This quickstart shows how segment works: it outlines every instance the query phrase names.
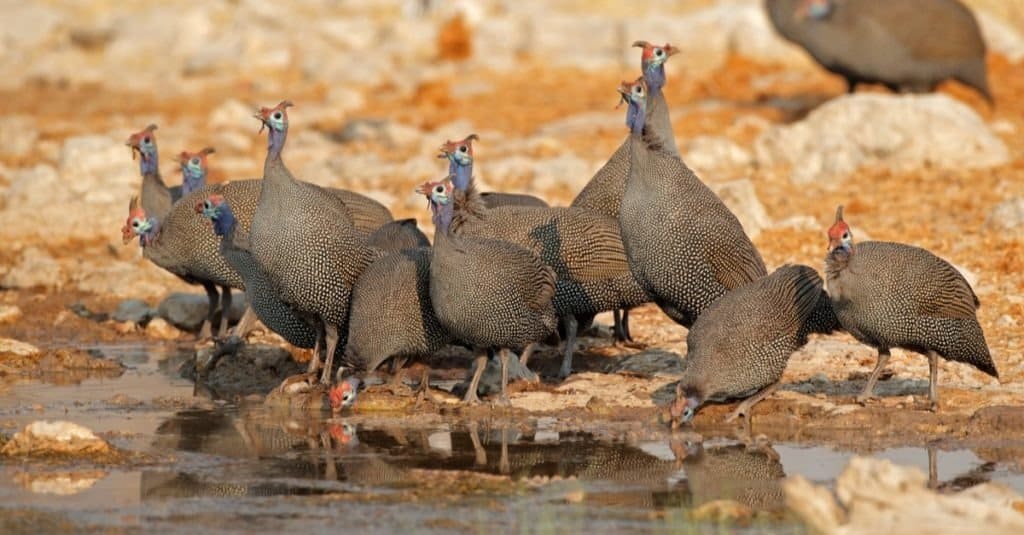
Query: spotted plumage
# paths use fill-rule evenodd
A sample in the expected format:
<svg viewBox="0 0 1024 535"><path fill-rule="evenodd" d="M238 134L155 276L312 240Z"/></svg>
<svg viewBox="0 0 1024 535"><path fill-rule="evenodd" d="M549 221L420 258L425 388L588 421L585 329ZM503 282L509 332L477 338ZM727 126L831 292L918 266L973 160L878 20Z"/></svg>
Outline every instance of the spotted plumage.
<svg viewBox="0 0 1024 535"><path fill-rule="evenodd" d="M720 296L766 274L763 260L736 217L709 187L700 181L678 156L663 148L665 134L647 126L645 117L647 90L642 78L632 83L623 83L619 90L629 105L627 123L631 127L630 147L630 171L619 219L622 237L631 270L636 279L665 313L683 326L691 326L698 316Z"/></svg>
<svg viewBox="0 0 1024 535"><path fill-rule="evenodd" d="M755 396L737 408L736 415L746 414L752 406L777 385L783 374L790 355L806 343L809 333L818 328L812 322L824 295L822 279L812 268L800 265L787 265L766 276L728 292L718 299L699 316L688 333L686 366L677 388L677 398L672 408L673 416L688 422L701 405L708 401L719 402Z"/></svg>
<svg viewBox="0 0 1024 535"><path fill-rule="evenodd" d="M507 373L508 348L522 347L545 338L555 329L557 320L552 300L555 294L555 272L528 250L507 241L460 235L450 228L455 212L455 190L449 179L440 184L423 186L419 192L429 195L435 226L430 272L430 295L435 313L441 325L456 339L473 346L491 351L500 349L502 362L502 396L504 396ZM481 356L477 358L477 371L466 394L466 401L474 401L486 358Z"/></svg>
<svg viewBox="0 0 1024 535"><path fill-rule="evenodd" d="M938 357L969 364L992 377L999 377L975 313L981 303L964 277L951 264L924 249L906 244L876 241L854 243L851 229L844 220L841 205L837 210L835 222L828 231L829 251L825 261L827 287L835 313L842 327L861 342L876 348L879 353L879 360L861 396L862 400L870 396L877 377L887 362L890 348L899 347L929 356L930 372L929 395L934 409L938 404L937 377Z"/></svg>
<svg viewBox="0 0 1024 535"><path fill-rule="evenodd" d="M460 235L508 241L529 249L556 272L555 308L566 328L566 346L560 373L563 378L571 374L571 364L578 324L601 312L637 306L650 300L630 273L616 220L584 209L562 207L546 208L511 206L486 208L476 192L472 175L472 153L461 153L451 181L460 192L459 208L452 223L452 231ZM427 186L442 184L436 181Z"/></svg>
<svg viewBox="0 0 1024 535"><path fill-rule="evenodd" d="M322 383L331 383L333 356L336 348L345 346L351 289L359 275L376 255L364 244L345 205L323 188L296 180L280 157L286 139L288 123L286 108L292 104L286 100L273 108L263 108L256 116L268 130L268 149L259 199L249 234L253 257L277 290L279 298L299 315L322 326L326 343L326 361L321 379ZM319 359L314 357L311 367L315 369Z"/></svg>
<svg viewBox="0 0 1024 535"><path fill-rule="evenodd" d="M410 248L429 247L430 243L426 236L418 227L415 218L408 218L389 222L382 225L369 235L367 239L367 245L388 252L395 252Z"/></svg>

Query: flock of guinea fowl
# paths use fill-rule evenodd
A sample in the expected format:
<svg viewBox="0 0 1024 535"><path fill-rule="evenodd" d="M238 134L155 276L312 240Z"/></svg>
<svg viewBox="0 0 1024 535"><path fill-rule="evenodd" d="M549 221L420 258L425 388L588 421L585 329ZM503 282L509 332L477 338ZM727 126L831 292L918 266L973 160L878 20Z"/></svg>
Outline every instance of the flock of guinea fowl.
<svg viewBox="0 0 1024 535"><path fill-rule="evenodd" d="M321 187L295 178L281 159L288 129L288 100L255 114L269 133L263 178L205 185L206 159L213 149L180 154L183 186L168 188L159 176L154 125L130 137L128 143L140 157L142 199L133 198L123 233L126 241L137 237L146 258L191 283L204 285L211 301L205 332L221 317L219 335L225 335L232 288L244 288L248 307L234 334L243 337L256 319L294 345L314 349L308 373L285 380L278 390L285 395L320 392L336 411L355 402L360 376L390 361L395 376L409 359L429 364L431 356L452 343L472 349L475 371L463 401L473 404L488 357L500 360L502 382L497 401L505 403L511 358L524 369L534 346L559 334L565 345L559 379L570 375L577 334L600 312L614 311L616 340L629 340L629 309L654 302L668 317L688 329L686 362L670 410L674 426L690 420L704 403L744 400L727 418L748 417L751 407L778 387L790 355L806 343L809 334L843 330L878 351L878 360L859 399L869 398L894 346L927 355L930 367L929 400L936 409L938 357L966 363L998 378L976 315L979 302L965 278L948 262L916 246L878 241L855 242L840 206L829 229L824 281L813 267L786 264L769 274L760 255L733 213L684 163L677 150L663 88L666 82L664 64L678 49L640 41L642 76L619 87L630 134L569 207L552 207L530 195L478 191L474 184L474 135L440 146L449 166L447 176L416 188L427 199L435 228L432 246L412 220L392 220L388 209L355 192ZM430 397L428 369L425 365L418 396Z"/></svg>

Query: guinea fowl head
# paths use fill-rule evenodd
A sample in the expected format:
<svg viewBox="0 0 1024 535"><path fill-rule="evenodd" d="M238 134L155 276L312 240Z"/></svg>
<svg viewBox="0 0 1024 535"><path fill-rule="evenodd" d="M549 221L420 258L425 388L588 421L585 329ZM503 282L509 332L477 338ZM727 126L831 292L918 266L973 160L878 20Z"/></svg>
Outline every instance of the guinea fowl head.
<svg viewBox="0 0 1024 535"><path fill-rule="evenodd" d="M157 229L156 219L147 217L146 211L139 204L138 197L133 196L129 205L129 214L125 224L122 228L122 235L123 243L126 244L138 235L141 246L146 246L154 239Z"/></svg>
<svg viewBox="0 0 1024 535"><path fill-rule="evenodd" d="M679 49L668 43L662 46L652 44L646 41L635 41L632 46L642 48L641 61L641 68L644 75L648 78L648 82L655 86L652 76L657 79L657 85L659 88L664 85L664 71L662 68L666 60L673 55L679 52Z"/></svg>
<svg viewBox="0 0 1024 535"><path fill-rule="evenodd" d="M339 412L344 408L352 406L356 402L357 392L360 382L358 378L353 376L346 379L331 388L328 395L331 407L333 412Z"/></svg>
<svg viewBox="0 0 1024 535"><path fill-rule="evenodd" d="M207 171L207 156L216 152L212 147L207 147L197 152L193 153L186 151L182 151L177 157L183 176L183 184L189 185L188 192L193 191L205 183Z"/></svg>
<svg viewBox="0 0 1024 535"><path fill-rule="evenodd" d="M843 219L843 206L841 205L836 209L835 221L828 231L829 244L828 249L830 253L840 251L848 254L853 251L852 233L849 226Z"/></svg>
<svg viewBox="0 0 1024 535"><path fill-rule="evenodd" d="M151 124L142 130L131 135L126 142L126 145L130 147L133 160L137 152L140 158L140 172L144 175L157 173L158 158L157 151L157 146L154 132L157 128L156 124Z"/></svg>
<svg viewBox="0 0 1024 535"><path fill-rule="evenodd" d="M641 77L632 82L622 81L618 89L621 97L621 102L627 104L628 108L626 122L632 132L639 134L642 133L645 118L647 90L644 78Z"/></svg>
<svg viewBox="0 0 1024 535"><path fill-rule="evenodd" d="M672 418L682 423L686 423L691 421L695 415L701 403L701 395L697 390L689 387L684 387L680 381L676 387L675 400L670 407L670 413Z"/></svg>
<svg viewBox="0 0 1024 535"><path fill-rule="evenodd" d="M831 0L801 0L794 12L795 18L799 21L803 21L809 18L815 20L822 20L828 17L832 11Z"/></svg>
<svg viewBox="0 0 1024 535"><path fill-rule="evenodd" d="M287 108L293 106L292 102L287 100L283 100L276 106L272 108L263 107L253 116L261 121L260 133L266 127L275 132L283 132L287 130L288 123Z"/></svg>
<svg viewBox="0 0 1024 535"><path fill-rule="evenodd" d="M416 188L416 193L423 195L427 198L428 206L435 212L442 206L449 204L452 198L454 188L450 178L446 178L438 181L427 181Z"/></svg>
<svg viewBox="0 0 1024 535"><path fill-rule="evenodd" d="M216 194L211 194L204 200L195 204L195 211L211 221L214 230L216 234L222 236L230 232L231 228L235 223L235 218L232 211L226 200L222 195Z"/></svg>
<svg viewBox="0 0 1024 535"><path fill-rule="evenodd" d="M454 163L461 166L473 165L473 150L472 141L479 140L479 136L475 134L469 134L466 138L456 141L449 140L442 144L439 150L440 151L439 158L447 158Z"/></svg>

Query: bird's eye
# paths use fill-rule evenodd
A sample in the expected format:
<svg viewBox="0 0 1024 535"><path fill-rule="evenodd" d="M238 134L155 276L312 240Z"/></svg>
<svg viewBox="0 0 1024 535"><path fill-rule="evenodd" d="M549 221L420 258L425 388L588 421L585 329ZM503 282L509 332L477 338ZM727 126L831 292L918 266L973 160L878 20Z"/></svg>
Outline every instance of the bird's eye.
<svg viewBox="0 0 1024 535"><path fill-rule="evenodd" d="M144 145L145 144L150 144L151 142L151 138L149 137L144 137L142 141Z"/></svg>
<svg viewBox="0 0 1024 535"><path fill-rule="evenodd" d="M444 193L445 190L444 186L440 185L439 185L435 187L434 191L437 193Z"/></svg>
<svg viewBox="0 0 1024 535"><path fill-rule="evenodd" d="M133 228L138 228L140 224L140 221L138 220L133 220L132 225Z"/></svg>
<svg viewBox="0 0 1024 535"><path fill-rule="evenodd" d="M282 119L282 115L281 112L275 112L273 116L274 119L276 120L280 120Z"/></svg>
<svg viewBox="0 0 1024 535"><path fill-rule="evenodd" d="M842 237L844 239L849 239L850 237L850 235L848 231L846 233L845 231Z"/></svg>
<svg viewBox="0 0 1024 535"><path fill-rule="evenodd" d="M459 147L459 151L463 153L467 153L468 151L468 147L465 145L463 145Z"/></svg>
<svg viewBox="0 0 1024 535"><path fill-rule="evenodd" d="M194 158L191 160L191 164L194 165L198 166L200 163L200 162L199 158Z"/></svg>
<svg viewBox="0 0 1024 535"><path fill-rule="evenodd" d="M664 53L662 49L658 48L659 49L655 49L655 55L659 57L661 57Z"/></svg>

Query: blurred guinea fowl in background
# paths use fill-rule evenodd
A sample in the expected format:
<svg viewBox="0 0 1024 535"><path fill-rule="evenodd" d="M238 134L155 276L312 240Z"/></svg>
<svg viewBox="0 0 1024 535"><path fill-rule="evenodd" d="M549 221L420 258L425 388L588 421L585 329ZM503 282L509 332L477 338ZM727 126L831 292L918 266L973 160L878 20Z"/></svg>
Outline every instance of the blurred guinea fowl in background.
<svg viewBox="0 0 1024 535"><path fill-rule="evenodd" d="M989 102L994 101L988 85L985 59L986 47L977 21L969 9L956 0L765 0L768 14L774 26L783 37L802 47L823 67L846 78L849 92L853 92L857 83L880 83L894 91L931 92L940 83L949 79L955 79L974 88Z"/></svg>

